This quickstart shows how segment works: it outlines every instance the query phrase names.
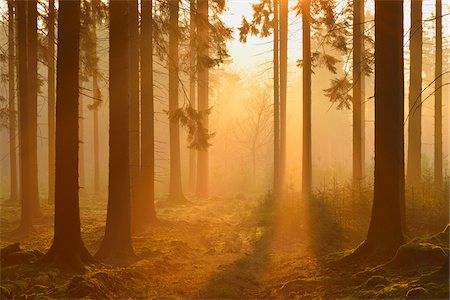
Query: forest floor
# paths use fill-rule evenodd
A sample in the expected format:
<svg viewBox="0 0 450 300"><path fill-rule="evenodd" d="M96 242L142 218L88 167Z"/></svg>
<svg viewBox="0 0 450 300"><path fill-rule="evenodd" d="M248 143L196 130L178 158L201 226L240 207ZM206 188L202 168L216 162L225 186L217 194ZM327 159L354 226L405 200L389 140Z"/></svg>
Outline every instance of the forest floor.
<svg viewBox="0 0 450 300"><path fill-rule="evenodd" d="M448 230L431 238L413 241L416 245L439 253L421 264L417 264L417 256L409 257L412 262L402 263L401 268L378 263L360 262L341 264L336 263L336 259L347 253L342 249L350 249L364 238L366 225L352 225L353 230L344 229L325 205L304 203L291 199L277 204L268 197L241 195L231 198L194 199L190 204L181 206L169 206L162 198L157 201L159 224L148 229L145 233L133 237L133 245L139 260L129 267L119 268L99 264L86 267L85 271L78 274L66 274L54 269L48 269L34 263L50 246L53 235L52 206L43 205L43 217L35 227L35 233L20 240L21 250L7 260L2 258L1 275L1 298L94 298L98 299L113 298L127 299L136 298L178 299L183 298L222 299L287 298L322 299L345 298L397 298L418 297L430 299L448 298L448 272L441 273L442 257L441 252L448 256ZM95 253L103 236L106 212L106 200L99 201L85 197L80 201L83 240L91 253ZM19 241L14 237L7 235L19 225L20 207L3 203L1 207L1 248Z"/></svg>

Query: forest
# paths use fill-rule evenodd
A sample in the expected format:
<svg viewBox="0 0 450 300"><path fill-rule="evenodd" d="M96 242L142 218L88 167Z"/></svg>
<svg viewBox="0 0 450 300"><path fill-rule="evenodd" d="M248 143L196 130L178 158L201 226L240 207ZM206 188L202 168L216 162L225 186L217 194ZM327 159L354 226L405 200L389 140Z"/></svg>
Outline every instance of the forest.
<svg viewBox="0 0 450 300"><path fill-rule="evenodd" d="M450 126L450 0L0 0L0 299L449 299Z"/></svg>

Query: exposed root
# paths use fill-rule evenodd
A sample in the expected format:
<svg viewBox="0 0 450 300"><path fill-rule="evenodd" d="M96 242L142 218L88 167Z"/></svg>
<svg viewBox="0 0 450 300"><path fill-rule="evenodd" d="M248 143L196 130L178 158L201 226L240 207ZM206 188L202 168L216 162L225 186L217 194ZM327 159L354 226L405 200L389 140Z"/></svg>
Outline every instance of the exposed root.
<svg viewBox="0 0 450 300"><path fill-rule="evenodd" d="M90 265L96 263L95 259L92 257L82 243L80 249L72 251L68 253L64 251L57 251L53 245L50 249L38 263L45 265L52 268L56 268L64 271L70 273L76 273L84 271L86 265Z"/></svg>

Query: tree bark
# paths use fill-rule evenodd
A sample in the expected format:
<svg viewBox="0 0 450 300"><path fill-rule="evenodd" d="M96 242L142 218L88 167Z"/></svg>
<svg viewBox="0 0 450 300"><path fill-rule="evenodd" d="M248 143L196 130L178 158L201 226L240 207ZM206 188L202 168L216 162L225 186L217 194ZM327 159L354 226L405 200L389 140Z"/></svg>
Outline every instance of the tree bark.
<svg viewBox="0 0 450 300"><path fill-rule="evenodd" d="M434 151L435 161L435 165L434 169L435 173L435 184L438 191L442 189L443 185L443 170L442 137L442 64L442 0L436 0L436 36L435 69L435 79L436 77L435 86L435 147Z"/></svg>
<svg viewBox="0 0 450 300"><path fill-rule="evenodd" d="M94 191L95 195L99 195L100 191L100 182L99 159L99 143L98 112L99 106L101 102L101 97L99 88L98 83L97 64L96 62L95 68L92 75L93 93L94 102L93 111L93 139L94 161ZM96 59L97 57L97 27L96 12L97 11L93 10L92 15L92 22L93 30L92 28L93 36L93 54ZM97 0L92 0L92 5L95 10Z"/></svg>
<svg viewBox="0 0 450 300"><path fill-rule="evenodd" d="M31 129L30 115L29 94L28 66L27 39L27 21L26 17L27 11L27 1L17 1L18 42L18 76L19 104L19 142L20 148L19 152L20 162L20 174L19 172L20 184L21 214L21 222L18 230L25 233L32 231L33 215L32 199L33 195L30 172L30 166L31 162L29 153L31 149L30 141Z"/></svg>
<svg viewBox="0 0 450 300"><path fill-rule="evenodd" d="M145 225L153 224L157 220L155 207L154 176L154 106L153 83L153 33L152 0L141 0L141 49L140 53L141 57L141 176L140 180L141 190L141 200L140 221Z"/></svg>
<svg viewBox="0 0 450 300"><path fill-rule="evenodd" d="M310 0L306 0L302 2L302 18L303 50L303 63L302 67L303 85L303 139L302 174L302 195L305 200L310 200L312 191L312 165L311 142L311 48L310 25L311 16L310 15Z"/></svg>
<svg viewBox="0 0 450 300"><path fill-rule="evenodd" d="M410 71L409 94L409 115L408 138L407 176L407 184L413 187L419 183L421 179L421 135L422 107L421 103L422 81L422 0L411 0L411 18L410 41Z"/></svg>
<svg viewBox="0 0 450 300"><path fill-rule="evenodd" d="M278 17L279 11L279 5L278 0L274 0L274 17L273 22L274 38L273 42L274 46L273 58L274 62L273 71L274 79L273 77L274 95L274 183L273 181L275 195L279 195L280 191L280 119L279 78L279 21Z"/></svg>
<svg viewBox="0 0 450 300"><path fill-rule="evenodd" d="M199 45L197 62L198 68L198 110L201 112L206 112L209 108L209 67L206 63L209 52L209 35L208 4L208 0L197 0L198 26L198 41ZM201 149L196 153L198 154L197 161L197 188L196 192L197 196L205 198L208 197L208 182L209 178L208 169L208 149ZM203 127L208 129L208 115L204 114L202 120Z"/></svg>
<svg viewBox="0 0 450 300"><path fill-rule="evenodd" d="M99 260L116 265L129 265L135 258L131 240L131 209L130 186L130 171L129 166L130 150L129 145L130 141L129 134L129 70L129 51L128 2L120 0L111 0L109 8L110 26L109 84L110 114L109 169L108 202L107 216L105 234L99 250L96 255Z"/></svg>
<svg viewBox="0 0 450 300"><path fill-rule="evenodd" d="M48 200L48 204L54 204L55 200L55 4L54 0L49 0L48 25L48 48L47 52L48 72L48 173L48 187L49 191Z"/></svg>
<svg viewBox="0 0 450 300"><path fill-rule="evenodd" d="M365 254L369 253L389 257L393 256L400 245L405 244L401 219L401 204L405 196L404 161L404 129L403 124L404 112L403 47L403 1L393 0L375 0L375 173L374 196L370 225L366 241L355 251L354 255Z"/></svg>
<svg viewBox="0 0 450 300"><path fill-rule="evenodd" d="M85 173L84 152L84 109L83 104L84 106L83 96L79 94L79 118L78 116L79 122L79 178L78 182L81 189L82 194L85 190Z"/></svg>
<svg viewBox="0 0 450 300"><path fill-rule="evenodd" d="M129 59L130 63L129 70L129 84L130 106L130 125L130 178L132 217L132 232L138 232L142 230L142 227L139 221L139 215L140 211L139 202L139 184L140 162L140 151L139 142L140 138L139 127L140 127L139 118L140 113L139 108L139 53L138 4L138 0L130 0L132 1L127 1L129 10Z"/></svg>
<svg viewBox="0 0 450 300"><path fill-rule="evenodd" d="M196 78L197 74L196 57L196 22L195 24L196 16L196 0L190 0L190 33L189 56L189 61L190 75L189 80L190 86L189 85L190 100L191 104L195 109L196 105ZM195 193L196 177L196 149L189 149L189 190L191 193Z"/></svg>
<svg viewBox="0 0 450 300"><path fill-rule="evenodd" d="M356 190L360 189L365 175L364 169L365 161L365 142L364 137L365 127L364 84L365 80L364 69L364 58L363 54L364 48L364 0L354 0L353 3L353 81L353 185Z"/></svg>
<svg viewBox="0 0 450 300"><path fill-rule="evenodd" d="M28 107L29 136L29 147L25 154L29 157L29 167L26 172L28 173L29 179L29 195L32 207L33 218L39 218L43 216L40 210L38 184L38 171L37 148L37 100L38 88L37 49L37 0L27 0L27 37L28 75L28 96L29 100Z"/></svg>
<svg viewBox="0 0 450 300"><path fill-rule="evenodd" d="M9 137L10 143L9 147L10 153L10 202L14 203L18 203L19 199L18 194L17 154L16 143L16 126L17 118L16 114L15 93L15 75L16 56L15 53L15 19L15 4L13 0L9 0L8 3L8 80L9 84L8 88L9 104L8 103L9 111Z"/></svg>
<svg viewBox="0 0 450 300"><path fill-rule="evenodd" d="M279 172L280 180L280 187L283 191L285 184L286 168L286 130L287 94L287 87L288 65L288 0L280 0L280 174Z"/></svg>
<svg viewBox="0 0 450 300"><path fill-rule="evenodd" d="M178 0L169 0L169 80L169 111L174 111L178 109L178 80L179 58L178 50L179 36L178 20L179 10L179 4ZM172 119L169 124L170 146L170 180L169 201L174 202L185 202L186 200L182 192L181 173L180 143L179 124L179 120Z"/></svg>
<svg viewBox="0 0 450 300"><path fill-rule="evenodd" d="M79 135L78 128L79 62L80 0L60 0L59 5L58 35L57 86L56 119L56 162L55 209L54 237L52 246L41 261L56 267L69 270L79 270L86 264L94 263L93 259L85 247L81 238L79 209L78 162Z"/></svg>

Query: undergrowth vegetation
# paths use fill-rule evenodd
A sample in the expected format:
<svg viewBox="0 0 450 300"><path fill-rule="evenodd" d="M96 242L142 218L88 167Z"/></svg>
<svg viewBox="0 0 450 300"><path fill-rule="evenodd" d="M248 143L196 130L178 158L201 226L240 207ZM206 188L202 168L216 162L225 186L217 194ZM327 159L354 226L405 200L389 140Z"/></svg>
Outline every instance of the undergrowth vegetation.
<svg viewBox="0 0 450 300"><path fill-rule="evenodd" d="M370 186L363 186L357 193L348 185L337 185L317 190L309 203L300 200L300 194L291 191L281 200L269 195L247 195L242 193L230 198L193 199L189 204L176 206L168 204L162 195L157 202L159 224L134 237L132 242L139 260L125 269L98 264L87 266L83 272L76 274L64 273L56 269L44 268L39 264L39 259L51 244L52 230L52 207L44 205L44 215L32 236L20 238L8 235L19 223L19 206L2 204L1 209L1 298L173 298L306 298L340 298L344 297L363 298L448 298L448 270L443 266L449 254L448 226L448 204L445 197L449 187L437 194L429 183L424 182L419 193L408 191L407 207L409 243L401 247L392 262L364 261L342 263L341 259L362 241L366 235L370 216L372 191ZM81 202L82 236L91 254L98 249L104 231L105 201L84 197Z"/></svg>

